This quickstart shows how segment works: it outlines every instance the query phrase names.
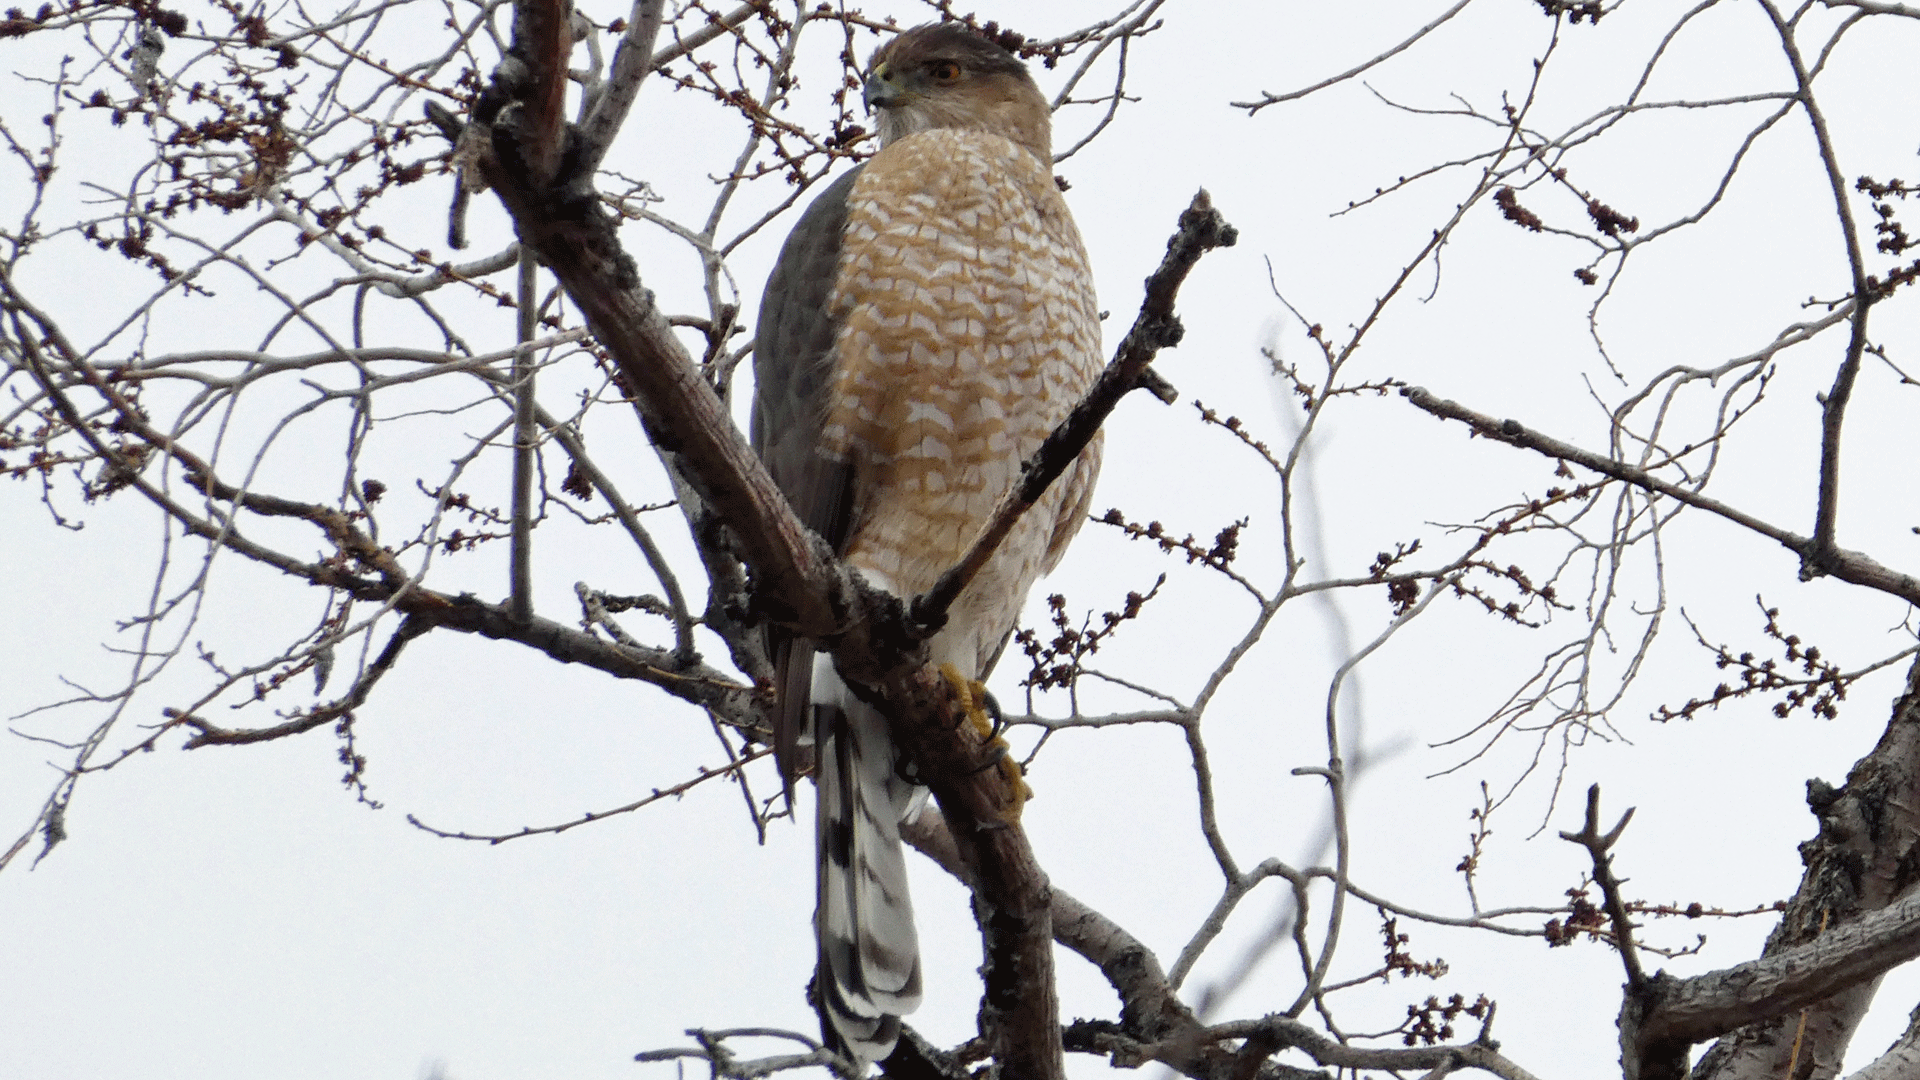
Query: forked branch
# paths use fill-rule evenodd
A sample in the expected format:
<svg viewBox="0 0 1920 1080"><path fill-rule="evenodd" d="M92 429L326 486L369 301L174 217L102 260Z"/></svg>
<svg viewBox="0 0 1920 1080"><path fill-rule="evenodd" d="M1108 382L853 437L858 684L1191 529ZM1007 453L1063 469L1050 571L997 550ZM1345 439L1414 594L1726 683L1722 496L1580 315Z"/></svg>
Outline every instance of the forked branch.
<svg viewBox="0 0 1920 1080"><path fill-rule="evenodd" d="M1593 879L1602 892L1604 906L1612 926L1614 943L1622 958L1630 993L1640 992L1647 983L1632 936L1633 927L1621 895L1620 882L1612 872L1610 852L1633 817L1634 809L1630 807L1613 829L1603 834L1599 831L1600 787L1595 783L1589 787L1583 828L1577 833L1563 831L1559 833L1561 839L1578 844L1587 850L1593 863Z"/></svg>

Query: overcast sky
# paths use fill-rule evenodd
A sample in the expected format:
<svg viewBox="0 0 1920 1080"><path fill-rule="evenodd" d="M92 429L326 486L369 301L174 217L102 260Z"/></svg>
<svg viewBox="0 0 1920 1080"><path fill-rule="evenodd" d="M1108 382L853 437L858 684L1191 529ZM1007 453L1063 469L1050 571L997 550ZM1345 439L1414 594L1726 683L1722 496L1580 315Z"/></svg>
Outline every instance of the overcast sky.
<svg viewBox="0 0 1920 1080"><path fill-rule="evenodd" d="M359 718L375 811L342 790L332 736L181 753L178 740L80 786L64 845L32 871L18 861L0 880L0 1076L44 1080L408 1080L440 1067L453 1079L674 1077L675 1067L631 1062L695 1026L815 1027L801 994L812 964L812 828L777 825L760 845L735 789L720 785L585 829L495 846L435 839L407 822L495 833L620 804L722 762L706 723L651 689L546 661L517 646L441 632L417 642ZM1285 446L1300 412L1260 351L1273 346L1314 378L1311 347L1272 289L1341 341L1479 176L1459 169L1350 214L1336 212L1400 177L1488 146L1487 124L1390 108L1485 109L1523 94L1552 22L1523 0L1486 0L1368 77L1251 116L1228 103L1312 84L1383 51L1446 8L1445 3L1215 3L1168 3L1163 28L1133 46L1127 102L1106 134L1059 168L1090 249L1113 347L1181 209L1202 185L1241 233L1238 247L1207 256L1180 297L1187 338L1157 366L1184 394L1172 408L1135 394L1114 416L1097 504L1204 538L1246 516L1240 572L1269 589L1280 577L1278 490L1255 456L1193 419L1193 400L1239 416L1270 446ZM1662 726L1646 718L1721 681L1680 612L1712 640L1763 650L1756 593L1849 670L1913 644L1904 606L1827 580L1800 583L1790 554L1696 514L1664 536L1664 579L1639 562L1626 575L1635 604L1669 589L1664 639L1601 738L1575 750L1549 818L1558 746L1496 819L1479 886L1486 907L1556 903L1580 880L1586 856L1553 833L1578 827L1578 792L1601 782L1609 815L1638 806L1616 864L1636 897L1741 909L1784 899L1797 886L1808 777L1838 782L1879 737L1904 664L1859 683L1836 720L1776 719L1759 699ZM1605 409L1672 363L1707 367L1756 350L1846 284L1830 199L1797 115L1760 139L1714 218L1635 259L1598 323L1622 382L1594 349L1579 242L1525 233L1482 205L1369 339L1347 380L1396 379L1604 450ZM1364 664L1346 692L1360 746L1353 824L1355 881L1439 915L1467 910L1458 874L1482 780L1505 793L1534 752L1524 734L1456 772L1475 744L1438 747L1499 707L1550 645L1578 632L1581 610L1530 631L1445 599ZM1219 896L1220 876L1196 829L1193 776L1177 729L1144 727L1058 735L1036 762L1027 826L1053 882L1134 932L1169 965ZM1310 446L1311 484L1298 495L1309 578L1363 575L1378 552L1415 537L1450 553L1464 542L1442 530L1554 485L1551 462L1478 440L1390 396L1341 402ZM1325 785L1290 770L1320 763L1329 672L1390 620L1378 588L1289 605L1210 709L1207 731L1226 835L1242 865L1317 857ZM8 483L0 606L0 713L13 716L124 672L118 623L146 603L160 525L128 496L82 511L84 531L54 529L31 483ZM1445 958L1449 975L1354 991L1340 1015L1348 1031L1387 1030L1427 994L1496 998L1505 1053L1543 1078L1615 1075L1619 962L1605 947L1446 931L1401 921L1417 959ZM1099 655L1101 668L1184 697L1257 613L1232 584L1090 525L1045 591L1097 612L1168 574L1164 596ZM1683 214L1711 192L1759 104L1746 111L1643 117L1572 160L1579 183L1648 224ZM1729 440L1717 495L1800 533L1810 530L1820 392L1841 352L1839 337L1783 354L1763 409ZM1822 87L1848 174L1913 175L1920 21L1888 19L1845 43ZM1870 365L1850 415L1843 543L1898 567L1914 564L1914 389ZM1620 97L1681 5L1648 0L1565 32L1531 126L1556 133ZM695 215L732 152L681 98L650 84L608 164ZM1722 5L1677 38L1649 96L1706 97L1785 88L1788 77L1761 10L1752 3ZM972 1034L979 944L960 886L916 855L912 869L929 993L913 1025L947 1046ZM197 635L238 660L256 634L311 618L321 598L229 559ZM652 587L617 543L542 542L536 583L543 613L572 622L576 579L619 593ZM1654 923L1651 943L1704 951L1665 963L1685 975L1753 958L1772 919ZM14 836L55 783L48 746L0 740L0 820ZM670 312L701 308L686 256L641 225L622 235ZM1270 928L1281 890L1249 900L1186 985L1196 999ZM1212 1013L1223 1020L1285 1008L1300 982L1283 950ZM1920 979L1896 972L1849 1058L1857 1069L1904 1027ZM1108 5L983 3L976 10L1039 37L1080 26ZM1062 1016L1112 1018L1115 999L1090 966L1061 951ZM39 264L36 285L65 318L84 320L101 280ZM1378 964L1378 919L1350 905L1336 979ZM743 247L731 268L750 312L785 224ZM634 500L656 488L636 432L602 432L601 465L632 455ZM72 738L95 717L79 710L17 721L20 731ZM496 552L449 572L486 597L503 593ZM1910 309L1894 308L1879 325L1893 356L1914 357ZM508 236L502 212L484 195L474 211L477 251ZM480 348L511 342L511 312L462 331ZM105 117L77 113L66 131L78 162ZM1541 190L1534 208L1578 228L1579 205ZM1090 687L1087 711L1140 707L1140 698ZM26 186L15 163L0 171L0 207L16 206ZM1079 138L1095 113L1063 112L1057 145ZM127 719L144 724L177 700L157 691ZM45 104L40 90L5 115L18 130ZM1017 703L1018 666L1003 664L994 686ZM1104 1061L1071 1057L1074 1076L1108 1075ZM915 23L924 7L869 5ZM182 339L218 340L210 325L178 328ZM625 9L584 3L602 24ZM1050 94L1063 73L1035 70Z"/></svg>

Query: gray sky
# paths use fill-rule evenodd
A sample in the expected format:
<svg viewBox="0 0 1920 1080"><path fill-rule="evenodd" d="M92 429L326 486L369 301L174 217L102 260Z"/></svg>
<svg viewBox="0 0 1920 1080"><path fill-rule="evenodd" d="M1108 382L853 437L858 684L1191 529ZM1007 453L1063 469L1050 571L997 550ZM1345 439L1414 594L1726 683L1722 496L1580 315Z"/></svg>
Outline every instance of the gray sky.
<svg viewBox="0 0 1920 1080"><path fill-rule="evenodd" d="M332 736L181 754L177 740L80 786L64 845L34 871L14 865L0 887L0 1073L33 1080L409 1079L439 1064L456 1080L676 1076L632 1054L684 1042L687 1027L774 1026L808 1031L812 829L779 825L758 845L735 789L718 785L589 828L496 846L434 839L406 822L494 833L620 804L722 761L704 721L646 687L547 662L515 646L443 633L416 642L357 726L377 813L342 792ZM1180 298L1187 339L1157 365L1184 395L1171 409L1137 394L1114 416L1097 504L1203 537L1244 515L1241 573L1269 588L1280 574L1276 487L1252 455L1193 419L1193 400L1239 416L1270 446L1283 447L1299 413L1259 351L1272 344L1314 378L1311 347L1268 285L1340 341L1479 175L1458 169L1358 211L1334 213L1401 176L1487 146L1486 124L1388 107L1497 109L1502 91L1519 96L1551 25L1531 4L1487 0L1361 81L1250 116L1227 103L1311 84L1381 52L1444 9L1443 4L1168 4L1165 27L1133 47L1128 102L1106 135L1060 167L1098 274L1112 348L1182 206L1204 185L1242 238L1204 261ZM1849 670L1912 645L1903 606L1830 581L1798 583L1790 554L1727 524L1688 514L1663 536L1664 581L1637 555L1624 592L1642 608L1660 584L1669 591L1664 638L1611 721L1620 737L1578 748L1544 832L1553 757L1497 817L1478 887L1485 906L1554 904L1580 879L1585 855L1552 833L1577 827L1578 792L1601 782L1609 815L1639 807L1616 862L1633 896L1739 908L1783 899L1797 885L1808 776L1837 783L1880 734L1901 665L1857 685L1836 721L1775 718L1758 698L1666 726L1646 718L1722 680L1679 616L1683 609L1710 639L1762 651L1756 593ZM1482 205L1369 339L1346 380L1394 378L1601 450L1608 405L1673 363L1706 367L1755 350L1845 286L1830 201L1797 115L1761 139L1715 217L1636 256L1599 319L1617 380L1589 337L1579 242L1525 233ZM1467 909L1458 873L1482 779L1504 793L1533 751L1524 733L1452 774L1469 749L1428 746L1472 728L1520 684L1545 646L1579 632L1579 609L1527 631L1445 598L1361 667L1354 720L1371 759L1355 790L1354 881L1439 915ZM1169 965L1218 897L1220 876L1197 833L1193 777L1177 730L1145 727L1057 735L1037 761L1026 824L1053 882L1132 930ZM1312 443L1310 578L1364 575L1375 553L1414 536L1447 553L1464 542L1440 530L1555 484L1549 461L1481 441L1390 396L1341 402ZM0 592L0 712L10 716L125 672L114 625L145 603L158 521L128 496L85 510L84 532L54 530L29 483L0 490L10 527ZM1289 771L1320 762L1328 674L1346 653L1326 605L1291 603L1210 708L1207 731L1225 832L1241 865L1311 856L1324 812L1324 784ZM1494 997L1506 1054L1542 1077L1613 1075L1620 966L1606 949L1449 931L1400 921L1417 959L1446 958L1447 977L1364 987L1341 997L1347 1031L1387 1030L1428 994ZM1100 668L1184 697L1255 615L1244 592L1093 525L1033 601L1052 590L1097 613L1166 572L1164 596L1098 656ZM1819 410L1843 338L1784 353L1762 408L1728 439L1717 496L1801 533L1811 521ZM1579 184L1651 224L1704 201L1759 104L1743 112L1644 115L1569 159ZM1869 364L1850 415L1843 543L1898 566L1913 562L1913 390ZM1914 20L1886 20L1836 53L1824 100L1849 174L1911 175L1915 145ZM1531 126L1557 134L1620 95L1679 6L1647 2L1566 31ZM1724 5L1678 37L1648 96L1675 100L1781 88L1787 76L1756 5ZM979 948L961 888L917 856L912 867L929 996L910 1022L939 1044L971 1035ZM652 181L670 209L701 198L723 158L682 97L650 84L608 166ZM321 600L230 559L196 636L237 660L256 636L312 619ZM649 588L629 552L556 526L536 572L543 612L570 621L575 579L617 592ZM1773 922L1765 918L1653 923L1649 942L1704 952L1665 963L1683 975L1751 959ZM20 828L54 782L47 746L0 741L0 820ZM635 224L622 236L669 311L698 306L683 254ZM1244 904L1186 988L1211 986L1269 926L1281 889ZM1299 989L1298 965L1282 950L1214 1014L1223 1019L1282 1009ZM1891 976L1848 1064L1857 1069L1904 1027L1920 978ZM1089 966L1061 952L1062 1016L1112 1016L1115 998ZM1080 26L1101 3L977 6L1035 36ZM1378 587L1332 598L1354 648L1386 627L1389 605ZM1378 964L1378 919L1351 904L1336 979ZM731 267L750 311L784 225L744 248ZM194 680L184 665L123 721L122 743ZM502 593L496 552L446 569L485 596ZM1585 227L1578 204L1539 188L1522 199L1557 225ZM600 461L633 439L630 498L649 498L638 435L605 432ZM93 713L28 717L17 729L71 739ZM81 317L93 278L57 283L40 267L63 315ZM1896 308L1879 325L1892 356L1912 358L1913 322ZM506 235L489 195L475 212L476 251ZM511 341L511 314L463 330L474 343ZM1139 707L1140 698L1093 686L1086 711ZM1626 613L1606 668L1618 673L1638 623ZM1085 111L1062 115L1060 145L1086 129ZM1004 663L994 685L1016 702L1017 664ZM1074 1076L1107 1075L1104 1061L1072 1057ZM1676 411L1697 424L1703 391ZM0 206L22 180L0 171Z"/></svg>

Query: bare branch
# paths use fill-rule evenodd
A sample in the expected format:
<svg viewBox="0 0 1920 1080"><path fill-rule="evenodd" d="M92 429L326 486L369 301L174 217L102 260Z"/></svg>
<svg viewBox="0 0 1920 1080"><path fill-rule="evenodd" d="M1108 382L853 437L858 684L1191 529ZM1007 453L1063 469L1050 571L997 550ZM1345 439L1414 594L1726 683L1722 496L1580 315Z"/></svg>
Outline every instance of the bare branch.
<svg viewBox="0 0 1920 1080"><path fill-rule="evenodd" d="M534 459L537 451L536 434L535 366L530 345L537 331L537 268L531 251L523 251L519 262L517 327L520 346L513 360L513 396L514 406L509 587L509 607L518 619L530 619L533 612L532 579L532 551Z"/></svg>
<svg viewBox="0 0 1920 1080"><path fill-rule="evenodd" d="M1577 844L1587 849L1593 864L1593 879L1602 891L1604 905L1613 927L1612 939L1626 968L1628 993L1632 995L1642 993L1648 980L1641 967L1632 932L1633 928L1621 895L1620 882L1612 873L1610 852L1632 818L1635 809L1629 807L1614 828L1603 835L1599 830L1600 787L1596 783L1588 789L1585 823L1579 833L1561 832L1559 838Z"/></svg>
<svg viewBox="0 0 1920 1080"><path fill-rule="evenodd" d="M665 0L634 0L626 30L614 54L605 86L594 101L592 109L580 125L581 153L580 172L590 176L596 173L624 123L646 74L668 61L673 56L656 53L655 47L665 8ZM745 4L728 18L737 22L749 17L755 6ZM697 47L700 41L682 44L676 55ZM723 23L711 28L712 36L722 32Z"/></svg>
<svg viewBox="0 0 1920 1080"><path fill-rule="evenodd" d="M1357 76L1406 50L1462 11L1472 0L1459 0L1453 6L1398 44L1353 68L1305 88L1279 94L1264 91L1258 101L1232 101L1232 107L1246 109L1250 116L1268 106L1302 98Z"/></svg>
<svg viewBox="0 0 1920 1080"><path fill-rule="evenodd" d="M1644 469L1598 455L1538 433L1513 420L1497 420L1435 396L1422 388L1412 387L1402 392L1416 406L1444 419L1460 420L1470 425L1476 434L1578 465L1715 514L1775 541L1805 559L1816 550L1813 540L1779 528L1686 487L1658 479ZM1920 604L1920 580L1885 567L1863 553L1837 549L1825 558L1825 571L1840 579Z"/></svg>
<svg viewBox="0 0 1920 1080"><path fill-rule="evenodd" d="M1842 175L1827 122L1815 99L1811 76L1799 51L1794 32L1771 0L1763 0L1761 5L1773 23L1796 80L1798 99L1812 126L1819 155L1830 186L1848 260L1854 304L1849 343L1830 390L1822 402L1822 435L1819 495L1812 545L1804 554L1803 577L1809 578L1828 572L1828 564L1848 557L1837 545L1841 435L1846 409L1866 346L1868 314L1875 297L1868 284L1865 263L1852 211L1846 178Z"/></svg>
<svg viewBox="0 0 1920 1080"><path fill-rule="evenodd" d="M408 823L421 830L439 838L487 842L494 845L535 835L556 835L577 827L638 810L662 800L678 798L695 787L715 778L738 778L745 765L768 755L771 751L765 748L752 752L725 766L714 769L702 768L698 776L666 788L657 788L645 797L611 809L584 813L578 818L552 825L521 828L516 832L496 834L478 834L461 831L445 830L426 824L410 812L407 816Z"/></svg>

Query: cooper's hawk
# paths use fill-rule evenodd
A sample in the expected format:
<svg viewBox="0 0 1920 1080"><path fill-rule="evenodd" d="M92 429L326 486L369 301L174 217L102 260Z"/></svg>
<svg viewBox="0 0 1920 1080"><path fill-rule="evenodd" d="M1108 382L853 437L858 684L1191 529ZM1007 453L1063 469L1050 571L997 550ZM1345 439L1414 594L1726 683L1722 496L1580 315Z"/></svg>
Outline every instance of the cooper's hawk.
<svg viewBox="0 0 1920 1080"><path fill-rule="evenodd" d="M961 558L1027 458L1081 397L1100 370L1098 310L1083 245L1052 174L1049 104L1014 55L953 23L903 32L874 52L865 84L866 102L877 111L881 148L868 162L836 181L808 208L787 241L763 297L755 354L754 445L801 518L875 585L911 600ZM856 699L823 654L777 635L773 645L780 695L775 746L790 771L797 744L811 732L817 766L819 995L828 1039L864 1063L886 1056L897 1038L900 1017L921 1001L921 974L898 826L917 801L881 714ZM1034 581L1055 564L1086 515L1101 450L1096 440L1015 529L952 607L948 623L930 642L931 660L982 679L997 656Z"/></svg>

